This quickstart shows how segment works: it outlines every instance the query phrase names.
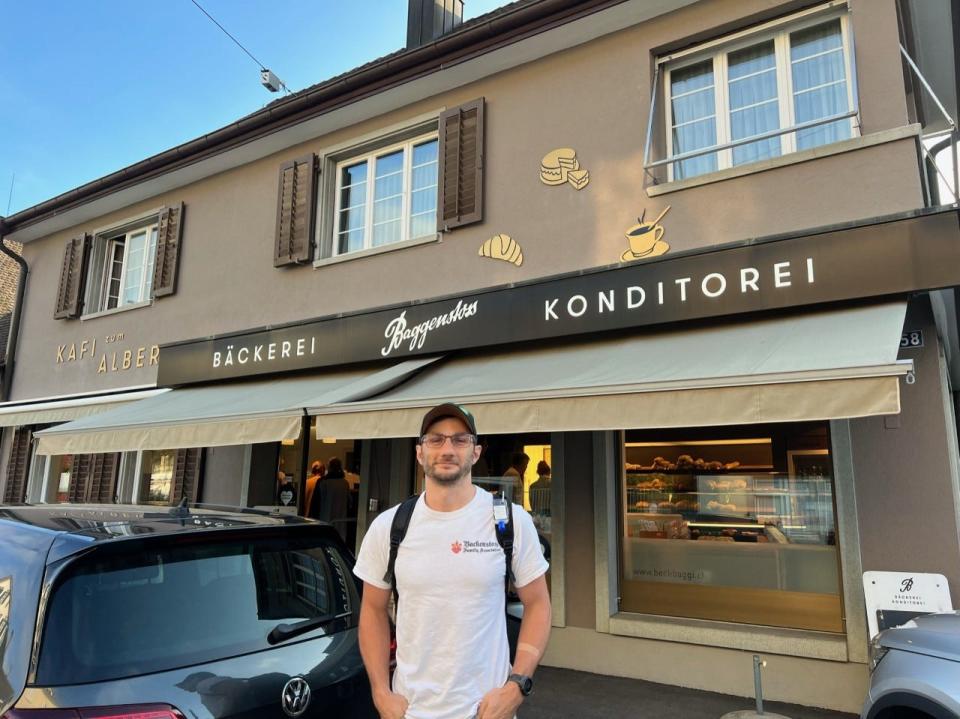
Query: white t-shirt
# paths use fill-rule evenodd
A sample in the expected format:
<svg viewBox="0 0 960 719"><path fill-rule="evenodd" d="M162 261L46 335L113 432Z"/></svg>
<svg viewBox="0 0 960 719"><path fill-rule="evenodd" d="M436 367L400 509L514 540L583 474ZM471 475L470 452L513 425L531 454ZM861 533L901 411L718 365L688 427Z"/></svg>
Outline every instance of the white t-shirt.
<svg viewBox="0 0 960 719"><path fill-rule="evenodd" d="M397 663L392 689L409 701L407 719L467 719L475 716L480 701L489 690L504 684L511 670L505 620L504 553L497 540L493 520L493 496L478 488L474 497L465 507L448 513L429 509L422 495L416 505L405 537L399 548L394 570L399 596L397 611ZM383 578L388 564L390 527L396 511L396 506L376 517L364 538L354 571L360 579L385 590L391 587ZM543 575L548 569L533 522L523 507L513 504L514 539L513 570L518 588Z"/></svg>

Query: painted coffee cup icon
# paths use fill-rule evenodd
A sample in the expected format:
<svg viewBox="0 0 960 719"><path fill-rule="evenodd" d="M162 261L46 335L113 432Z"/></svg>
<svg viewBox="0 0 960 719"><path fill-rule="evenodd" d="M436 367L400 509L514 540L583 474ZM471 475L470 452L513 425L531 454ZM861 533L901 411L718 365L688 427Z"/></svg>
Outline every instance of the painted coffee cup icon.
<svg viewBox="0 0 960 719"><path fill-rule="evenodd" d="M629 243L629 248L621 257L621 261L629 261L642 258L655 257L666 253L670 248L669 244L662 240L665 230L659 223L660 221L670 209L669 205L653 222L644 222L645 210L638 219L638 223L627 230L625 235Z"/></svg>

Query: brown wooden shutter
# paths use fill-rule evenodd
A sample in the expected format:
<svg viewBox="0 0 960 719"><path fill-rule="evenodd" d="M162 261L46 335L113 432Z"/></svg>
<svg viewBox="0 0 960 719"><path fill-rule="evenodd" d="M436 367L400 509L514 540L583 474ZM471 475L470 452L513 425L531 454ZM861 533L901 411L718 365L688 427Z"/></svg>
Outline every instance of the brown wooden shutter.
<svg viewBox="0 0 960 719"><path fill-rule="evenodd" d="M443 112L439 120L439 150L440 166L438 172L438 231L442 232L461 226L481 221L483 217L484 116L484 97Z"/></svg>
<svg viewBox="0 0 960 719"><path fill-rule="evenodd" d="M87 494L87 485L90 472L91 461L92 455L84 454L74 454L72 458L70 472L70 479L67 497L67 501L71 503L82 503L86 502Z"/></svg>
<svg viewBox="0 0 960 719"><path fill-rule="evenodd" d="M315 223L316 195L316 156L312 154L282 164L280 169L276 231L274 251L274 266L276 267L312 261L313 256L313 240Z"/></svg>
<svg viewBox="0 0 960 719"><path fill-rule="evenodd" d="M86 490L86 497L85 501L95 503L114 503L117 476L119 467L119 453L100 453L92 456Z"/></svg>
<svg viewBox="0 0 960 719"><path fill-rule="evenodd" d="M90 235L85 234L67 242L65 249L56 302L54 318L58 319L79 317L82 311L83 297L86 276L87 262L91 240Z"/></svg>
<svg viewBox="0 0 960 719"><path fill-rule="evenodd" d="M77 454L73 456L70 471L70 483L68 493L68 501L72 503L114 503L120 456L119 453L101 453L99 454Z"/></svg>
<svg viewBox="0 0 960 719"><path fill-rule="evenodd" d="M26 497L28 469L29 465L32 434L31 430L27 428L18 428L14 433L4 486L3 503L7 504L24 502Z"/></svg>
<svg viewBox="0 0 960 719"><path fill-rule="evenodd" d="M158 223L158 232L152 290L154 298L174 294L176 291L180 250L183 227L184 204L182 202L176 207L165 207L160 213Z"/></svg>
<svg viewBox="0 0 960 719"><path fill-rule="evenodd" d="M178 504L185 495L189 503L195 503L198 499L203 448L177 449L174 462L173 479L173 485L171 495L171 504Z"/></svg>

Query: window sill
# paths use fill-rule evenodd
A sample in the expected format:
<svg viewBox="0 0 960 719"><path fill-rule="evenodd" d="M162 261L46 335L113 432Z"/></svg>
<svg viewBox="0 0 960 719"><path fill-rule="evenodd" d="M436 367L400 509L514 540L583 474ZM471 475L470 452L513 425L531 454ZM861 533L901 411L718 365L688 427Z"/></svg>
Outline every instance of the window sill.
<svg viewBox="0 0 960 719"><path fill-rule="evenodd" d="M348 253L314 261L314 267L318 268L382 254L411 247L441 242L441 235L437 233L418 238Z"/></svg>
<svg viewBox="0 0 960 719"><path fill-rule="evenodd" d="M919 136L920 124L912 124L809 149L755 163L735 167L688 179L647 186L645 190L649 198L666 194L795 164L913 137Z"/></svg>
<svg viewBox="0 0 960 719"><path fill-rule="evenodd" d="M622 612L610 617L609 634L768 653L843 662L848 661L847 636L813 631L738 624L723 622L627 613Z"/></svg>
<svg viewBox="0 0 960 719"><path fill-rule="evenodd" d="M117 314L149 306L153 304L153 299L136 303L132 303L108 310L104 310L88 314L82 315L80 319L84 321Z"/></svg>

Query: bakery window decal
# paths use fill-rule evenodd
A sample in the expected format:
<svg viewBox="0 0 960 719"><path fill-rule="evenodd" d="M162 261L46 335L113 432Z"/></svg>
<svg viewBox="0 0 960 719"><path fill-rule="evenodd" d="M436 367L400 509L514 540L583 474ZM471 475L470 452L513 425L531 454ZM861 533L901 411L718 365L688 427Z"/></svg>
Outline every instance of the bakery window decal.
<svg viewBox="0 0 960 719"><path fill-rule="evenodd" d="M540 178L543 183L549 186L557 186L568 184L578 190L585 188L589 182L589 174L588 170L581 168L575 150L571 148L558 148L548 153L541 159Z"/></svg>
<svg viewBox="0 0 960 719"><path fill-rule="evenodd" d="M512 238L505 234L499 234L484 241L478 251L479 256L508 262L518 267L522 265L523 259L522 247Z"/></svg>
<svg viewBox="0 0 960 719"><path fill-rule="evenodd" d="M672 206L667 206L653 222L644 222L645 209L638 219L638 223L624 232L629 245L620 257L620 262L629 262L661 256L670 250L670 245L662 239L666 231L660 222Z"/></svg>

